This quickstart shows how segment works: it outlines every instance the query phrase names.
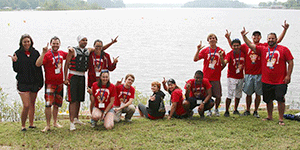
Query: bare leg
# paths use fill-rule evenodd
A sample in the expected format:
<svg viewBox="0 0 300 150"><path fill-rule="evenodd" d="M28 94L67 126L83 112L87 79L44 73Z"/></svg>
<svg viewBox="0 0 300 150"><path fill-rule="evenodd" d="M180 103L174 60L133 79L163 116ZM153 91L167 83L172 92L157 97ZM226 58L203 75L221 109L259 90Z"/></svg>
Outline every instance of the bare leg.
<svg viewBox="0 0 300 150"><path fill-rule="evenodd" d="M90 113L92 114L93 109L95 101L94 102L94 98L91 94L90 96Z"/></svg>
<svg viewBox="0 0 300 150"><path fill-rule="evenodd" d="M27 118L29 110L30 100L30 96L29 92L23 92L19 93L19 94L21 98L23 103L23 107L21 115L21 118L22 128L25 128L25 125Z"/></svg>
<svg viewBox="0 0 300 150"><path fill-rule="evenodd" d="M226 112L229 112L230 102L231 104L231 99L227 98L226 99Z"/></svg>
<svg viewBox="0 0 300 150"><path fill-rule="evenodd" d="M215 100L215 109L218 109L221 101L221 97L217 98Z"/></svg>
<svg viewBox="0 0 300 150"><path fill-rule="evenodd" d="M79 117L80 103L81 102L75 102L76 106L75 109L75 113L74 118L80 119L77 117Z"/></svg>
<svg viewBox="0 0 300 150"><path fill-rule="evenodd" d="M51 114L51 107L45 107L45 113L47 125L42 131L42 132L46 132L46 131L50 130L50 126Z"/></svg>
<svg viewBox="0 0 300 150"><path fill-rule="evenodd" d="M240 98L235 98L235 104L234 109L236 112L240 101Z"/></svg>
<svg viewBox="0 0 300 150"><path fill-rule="evenodd" d="M35 103L37 95L37 93L32 92L28 92L30 93L30 98L29 113L29 120L30 126L34 126L33 123L34 119L35 107Z"/></svg>
<svg viewBox="0 0 300 150"><path fill-rule="evenodd" d="M259 107L261 100L261 96L256 94L255 103L255 110L253 111L257 111Z"/></svg>
<svg viewBox="0 0 300 150"><path fill-rule="evenodd" d="M138 109L140 116L140 117L144 117L144 114L139 110L141 109Z"/></svg>
<svg viewBox="0 0 300 150"><path fill-rule="evenodd" d="M267 104L267 108L268 116L267 118L270 120L274 119L272 118L273 106L274 108L273 104L273 100L271 101Z"/></svg>
<svg viewBox="0 0 300 150"><path fill-rule="evenodd" d="M58 122L58 115L59 107L55 105L53 107L53 112L52 110L53 116L53 123L54 127L56 127L61 128L62 126L56 122Z"/></svg>
<svg viewBox="0 0 300 150"><path fill-rule="evenodd" d="M114 114L112 112L108 112L105 117L104 120L104 127L108 130L112 129L114 125Z"/></svg>
<svg viewBox="0 0 300 150"><path fill-rule="evenodd" d="M247 95L246 98L246 111L249 111L250 113L250 109L252 101L252 95Z"/></svg>
<svg viewBox="0 0 300 150"><path fill-rule="evenodd" d="M76 109L76 103L78 102L70 102L69 105L69 112L70 122L74 123L73 122L75 117Z"/></svg>
<svg viewBox="0 0 300 150"><path fill-rule="evenodd" d="M278 107L279 117L279 121L283 121L283 117L285 110L285 102L279 102L278 100ZM280 124L283 125L285 124Z"/></svg>
<svg viewBox="0 0 300 150"><path fill-rule="evenodd" d="M185 111L189 113L191 111L190 108L190 102L186 100L183 101L183 106L185 110Z"/></svg>

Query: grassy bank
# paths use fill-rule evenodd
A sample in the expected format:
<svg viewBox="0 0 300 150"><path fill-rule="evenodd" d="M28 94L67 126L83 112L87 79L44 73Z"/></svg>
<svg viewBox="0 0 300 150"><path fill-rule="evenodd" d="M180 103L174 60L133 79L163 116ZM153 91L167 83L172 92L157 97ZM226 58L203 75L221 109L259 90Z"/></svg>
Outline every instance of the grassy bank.
<svg viewBox="0 0 300 150"><path fill-rule="evenodd" d="M77 125L77 131L69 131L69 120L61 120L60 123L64 126L62 129L52 128L52 130L44 134L40 131L47 124L42 121L36 121L37 129L29 129L25 132L20 131L20 122L12 122L0 123L0 149L6 148L17 149L108 149L299 149L300 147L299 139L300 139L299 122L295 121L285 120L286 126L278 126L278 112L274 112L274 121L263 121L252 116L243 117L231 115L229 118L222 117L213 117L200 120L198 115L191 119L181 120L174 119L170 120L162 120L152 121L142 118L134 118L132 123L123 122L115 124L114 130L109 131L105 131L101 121L96 128L91 128L88 124L84 126ZM266 117L266 111L259 112L262 117ZM297 113L291 110L286 113ZM89 120L83 120L86 122Z"/></svg>

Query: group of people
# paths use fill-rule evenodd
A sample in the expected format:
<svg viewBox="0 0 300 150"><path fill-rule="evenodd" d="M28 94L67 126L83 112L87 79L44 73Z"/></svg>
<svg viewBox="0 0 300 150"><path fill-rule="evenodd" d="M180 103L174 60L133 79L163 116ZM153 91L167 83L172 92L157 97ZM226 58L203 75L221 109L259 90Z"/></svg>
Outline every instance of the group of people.
<svg viewBox="0 0 300 150"><path fill-rule="evenodd" d="M168 119L175 118L188 118L193 116L193 109L198 106L198 111L200 118L204 118L204 111L208 111L207 115L212 116L211 110L215 105L214 116L221 116L218 109L221 101L222 93L222 88L220 80L222 71L228 63L228 95L226 99L226 110L223 116L227 117L230 116L229 109L231 99L235 98L234 110L233 114L240 114L237 109L243 90L246 95L246 110L243 115L250 115L250 109L253 92L256 95L253 115L258 118L260 117L257 111L261 100L261 95L263 95L263 99L267 104L268 117L262 120L272 120L273 100L278 100L279 120L279 124L284 126L283 117L285 106L285 95L287 90L287 86L290 82L293 68L293 57L289 49L278 44L283 38L289 26L286 22L284 22L283 31L278 39L275 33L268 34L267 39L267 43L260 43L261 35L260 31L254 31L252 35L253 43L246 37L247 33L245 27L241 32L245 44L241 44L239 39L230 40L230 32L227 31L225 35L232 50L225 55L225 51L217 46L218 37L214 34L209 34L207 38L209 46L205 48L200 40L194 59L195 63L203 58L203 71L197 70L194 75L194 78L187 81L185 87L185 94L176 84L174 79L167 80L163 79L162 84L156 81L151 84L151 89L153 93L148 100L148 106L141 104L137 105L140 116L150 119L159 119L164 118L165 114L164 101L165 94L161 91L161 85L171 96L171 107L169 112ZM135 89L132 85L135 80L134 75L128 73L125 77L124 83L122 83L123 78L115 84L110 82L110 71L114 70L118 62L118 57L111 59L109 54L104 51L117 41L118 36L105 46L101 40L95 40L93 48L86 48L87 44L87 37L81 35L77 36L78 46L74 47L68 46L68 52L59 50L61 42L59 38L55 36L50 41L50 49L48 44L43 50L41 55L33 46L33 41L30 35L26 34L21 36L18 50L11 57L13 64L13 68L16 73L17 85L18 91L23 103L23 108L21 116L22 127L20 131L26 131L25 123L29 114L29 128L36 128L33 123L34 118L35 104L37 93L42 87L45 81L45 113L47 124L42 131L45 132L50 130L50 120L53 115L53 126L59 128L63 127L57 122L58 108L62 106L63 100L63 85L67 85L67 100L69 104L70 130L76 130L75 124L85 124L79 118L80 102L84 102L86 89L85 80L85 72L88 71L88 87L87 91L90 95L90 102L91 124L94 128L99 120L103 120L105 129L113 129L114 123L121 121L121 114L126 112L125 121L130 122L135 110L133 103L135 93ZM45 78L44 82L41 66L44 66ZM63 59L65 61L63 70Z"/></svg>

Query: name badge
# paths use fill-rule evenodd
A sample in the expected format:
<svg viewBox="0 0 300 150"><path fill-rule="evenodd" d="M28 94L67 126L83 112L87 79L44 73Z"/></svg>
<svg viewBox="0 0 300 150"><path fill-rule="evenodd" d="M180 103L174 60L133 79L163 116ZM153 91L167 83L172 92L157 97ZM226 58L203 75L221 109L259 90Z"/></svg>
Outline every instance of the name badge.
<svg viewBox="0 0 300 150"><path fill-rule="evenodd" d="M215 69L214 66L214 64L210 63L209 66L210 69Z"/></svg>
<svg viewBox="0 0 300 150"><path fill-rule="evenodd" d="M236 70L236 74L240 73L240 69L238 67Z"/></svg>
<svg viewBox="0 0 300 150"><path fill-rule="evenodd" d="M96 77L100 77L100 72L96 72Z"/></svg>
<svg viewBox="0 0 300 150"><path fill-rule="evenodd" d="M60 74L61 72L59 68L55 69L55 74Z"/></svg>
<svg viewBox="0 0 300 150"><path fill-rule="evenodd" d="M272 62L267 62L267 67L273 67L273 66Z"/></svg>
<svg viewBox="0 0 300 150"><path fill-rule="evenodd" d="M99 103L98 106L100 108L104 108L105 106L105 104L103 103Z"/></svg>
<svg viewBox="0 0 300 150"><path fill-rule="evenodd" d="M202 100L197 100L197 104L201 104L202 102Z"/></svg>

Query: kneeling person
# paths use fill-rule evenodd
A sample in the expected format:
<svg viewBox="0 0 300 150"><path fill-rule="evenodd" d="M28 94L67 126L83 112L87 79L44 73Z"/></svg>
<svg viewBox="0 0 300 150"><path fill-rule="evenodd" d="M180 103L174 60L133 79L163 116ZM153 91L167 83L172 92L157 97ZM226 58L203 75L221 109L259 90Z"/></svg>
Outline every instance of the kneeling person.
<svg viewBox="0 0 300 150"><path fill-rule="evenodd" d="M203 78L203 72L199 70L195 72L194 79L192 79L188 80L185 86L185 90L186 90L185 94L186 100L184 100L183 105L186 111L189 112L189 115L192 116L192 111L196 106L200 106L198 108L198 112L201 118L205 117L204 116L204 111L211 109L214 105L214 101L211 99L212 95L211 86L212 88L212 86L207 78Z"/></svg>
<svg viewBox="0 0 300 150"><path fill-rule="evenodd" d="M100 74L100 79L98 82L94 82L92 86L92 91L95 102L95 107L93 108L92 115L93 122L92 123L92 127L95 127L97 121L100 120L104 120L104 127L109 130L113 128L114 124L114 113L112 107L114 103L116 94L114 85L110 83L109 78L109 74L108 70L102 70Z"/></svg>

